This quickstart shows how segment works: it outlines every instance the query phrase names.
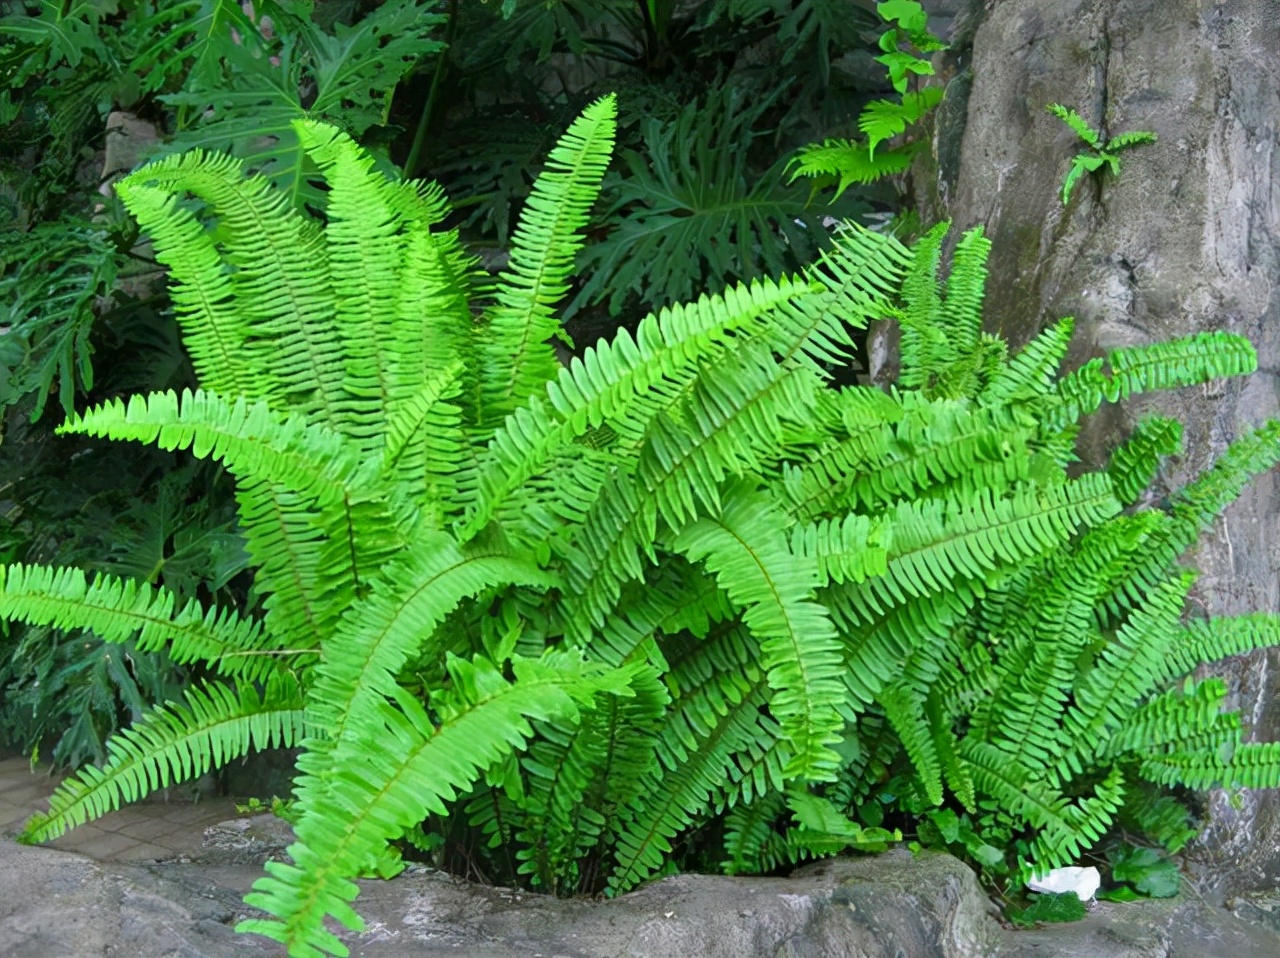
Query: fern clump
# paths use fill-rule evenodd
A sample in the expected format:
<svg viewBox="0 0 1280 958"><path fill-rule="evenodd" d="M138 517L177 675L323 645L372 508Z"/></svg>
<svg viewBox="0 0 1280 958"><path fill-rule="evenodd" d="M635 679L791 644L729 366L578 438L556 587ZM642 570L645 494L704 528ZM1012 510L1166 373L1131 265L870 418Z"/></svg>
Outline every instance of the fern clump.
<svg viewBox="0 0 1280 958"><path fill-rule="evenodd" d="M115 738L106 762L67 781L24 834L40 842L155 788L268 745L300 745L291 863L272 863L247 900L267 914L241 926L284 943L292 956L348 953L324 919L358 930L356 875L394 873L405 847L482 862L490 876L559 892L619 893L689 857L750 871L848 848L879 848L901 834L853 817L904 748L928 802L998 800L1009 819L1081 848L1124 802L1124 780L1111 773L1085 798L1017 788L988 774L1001 747L1062 774L1127 759L1175 726L1157 696L1134 726L1115 710L1176 674L1189 657L1266 642L1269 632L1188 636L1165 666L1128 666L1152 631L1174 625L1180 591L1166 585L1150 612L1122 604L1165 568L1123 563L1144 541L1142 556L1176 556L1205 512L1238 486L1238 473L1216 477L1160 530L1153 519L1116 519L1166 441L1155 426L1108 470L1068 477L1075 418L1106 400L1250 371L1256 358L1245 340L1218 335L1117 352L1073 375L1056 376L1070 327L1061 324L1013 359L979 324L987 244L978 231L963 238L946 291L935 278L941 228L915 247L851 226L810 273L754 282L665 309L560 365L550 340L565 335L554 319L613 145L614 101L594 102L562 137L534 188L505 272L486 285L444 221L448 208L435 186L386 177L344 133L304 120L293 131L329 186L320 216L302 212L235 158L196 152L159 161L124 179L117 189L167 267L200 389L112 401L70 419L61 431L145 442L219 461L236 479L240 526L264 608L261 618L197 604L137 581L18 565L0 568L0 615L58 628L76 625L207 667L209 679ZM849 362L853 330L886 315L903 323L903 382L896 389L832 388L830 366ZM992 621L1019 583L1063 595L1044 609L1063 636L1050 652L1011 639L993 655L972 623ZM1151 781L1264 783L1275 771L1268 751L1219 762L1188 738L1149 768ZM1032 684L998 711L976 712L985 687L1007 673ZM1073 719L1063 683L1084 652L1109 665L1079 691ZM1212 735L1226 734L1211 689L1190 696ZM1091 620L1070 585L1137 621ZM1075 728L1096 751L1055 755ZM712 822L717 849L689 845L689 835ZM1264 444L1238 456L1250 468L1270 455Z"/></svg>

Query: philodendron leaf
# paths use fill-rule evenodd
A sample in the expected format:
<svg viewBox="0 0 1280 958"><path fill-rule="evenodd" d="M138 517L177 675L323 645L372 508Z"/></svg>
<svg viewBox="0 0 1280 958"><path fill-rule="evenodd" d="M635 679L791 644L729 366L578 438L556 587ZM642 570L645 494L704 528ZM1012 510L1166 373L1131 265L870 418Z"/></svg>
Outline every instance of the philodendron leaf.
<svg viewBox="0 0 1280 958"><path fill-rule="evenodd" d="M1158 898L1174 897L1180 888L1180 877L1176 864L1154 849L1123 846L1108 856L1112 866L1112 876L1115 881L1129 883L1139 896Z"/></svg>

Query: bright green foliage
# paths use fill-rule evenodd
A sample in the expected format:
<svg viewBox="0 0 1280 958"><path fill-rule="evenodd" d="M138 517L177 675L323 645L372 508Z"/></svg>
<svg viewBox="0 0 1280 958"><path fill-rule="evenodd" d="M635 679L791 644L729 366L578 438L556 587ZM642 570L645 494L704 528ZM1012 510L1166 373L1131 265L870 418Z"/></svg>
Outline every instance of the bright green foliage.
<svg viewBox="0 0 1280 958"><path fill-rule="evenodd" d="M179 601L165 589L105 576L11 564L0 582L0 615L53 626L86 625L107 641L169 646L176 661L203 661L219 679L147 714L113 746L106 765L72 778L26 836L43 840L154 788L269 743L300 744L291 863L272 863L247 900L267 914L241 926L284 943L292 956L348 953L326 918L358 931L355 876L395 873L401 842L445 856L460 833L491 874L560 892L620 893L693 853L743 871L895 840L875 789L901 746L919 773L901 794L995 809L967 832L979 850L1030 829L1029 862L1056 862L1094 843L1123 807L1133 764L1151 781L1270 783L1277 767L1269 746L1242 746L1223 759L1203 742L1235 744L1239 722L1218 712L1218 688L1186 692L1188 707L1160 697L1189 656L1269 643L1269 619L1184 629L1178 622L1187 582L1155 568L1137 602L1124 589L1131 559L1160 534L1165 549L1275 449L1255 437L1223 460L1234 465L1187 496L1182 519L1118 513L1167 440L1154 425L1108 470L1067 477L1071 418L1105 400L1241 372L1253 362L1248 344L1229 336L1114 352L1092 373L1057 378L1065 326L1011 360L979 323L987 244L978 230L963 237L947 287L935 276L941 229L913 249L852 225L807 275L755 282L660 311L561 366L547 343L612 144L614 101L593 102L558 144L521 223L508 272L479 293L436 188L386 178L344 133L303 121L293 131L329 186L323 219L298 211L280 190L230 157L193 153L160 161L122 180L118 190L168 266L202 389L106 403L65 423L62 433L136 440L217 460L236 480L240 525L266 615L259 619ZM904 324L903 384L892 391L830 387L830 365L849 361L851 330L888 314ZM723 815L724 849L691 851L690 834Z"/></svg>
<svg viewBox="0 0 1280 958"><path fill-rule="evenodd" d="M1095 172L1105 166L1113 176L1118 176L1121 168L1120 151L1139 145L1154 143L1158 139L1155 133L1144 131L1134 131L1116 135L1108 140L1104 139L1102 133L1091 128L1077 112L1060 104L1048 104L1046 109L1064 122L1085 142L1090 149L1073 157L1071 167L1063 183L1062 202L1066 205L1075 186L1085 174Z"/></svg>
<svg viewBox="0 0 1280 958"><path fill-rule="evenodd" d="M1280 423L1270 422L1235 441L1208 472L1169 498L1168 508L1116 516L1114 506L1072 515L1061 528L1092 527L1081 537L1053 529L1046 499L1034 517L1044 538L1021 547L1013 525L1005 525L1000 557L1018 564L997 569L983 553L969 554L961 510L948 520L944 498L904 505L888 526L887 575L852 587L831 585L823 596L839 624L862 621L864 634L846 681L862 703L878 708L897 732L909 770L888 785L903 809L937 822L944 811L955 824L935 836L1000 872L1012 862L1022 877L1073 862L1121 818L1174 851L1192 835L1185 810L1150 787L1273 787L1280 782L1280 755L1275 744L1244 744L1238 715L1221 711L1227 689L1218 679L1171 685L1204 663L1280 643L1280 616L1258 615L1180 623L1192 576L1177 566L1178 558L1253 476L1280 463ZM1070 323L1053 326L1010 361L980 333L981 274L986 252L978 230L961 239L945 293L932 272L942 234L936 229L922 238L904 284L901 383L1008 416L1029 415L1035 424L1017 455L1030 457L1024 470L984 475L997 482L1055 472L1071 461L1062 439L1079 416L1132 393L1249 372L1257 362L1247 342L1220 332L1112 352L1059 379L1054 372L1066 349ZM1172 419L1144 419L1103 471L1047 486L1058 493L1100 481L1108 501L1137 502L1166 456L1181 451L1181 425ZM984 537L997 525L993 518L978 522Z"/></svg>
<svg viewBox="0 0 1280 958"><path fill-rule="evenodd" d="M908 88L911 76L931 76L935 72L930 60L917 55L946 49L946 45L928 31L926 14L917 0L889 0L876 5L881 18L896 25L882 34L879 41L880 55L875 59L886 67L892 85L900 100L877 99L865 104L858 120L858 126L866 141L831 139L802 148L791 161L793 179L800 176L818 178L822 183L835 180L837 198L851 185L870 182L906 171L921 143L911 142L886 150L878 150L880 144L904 133L940 103L944 94L941 87L925 87L910 92Z"/></svg>

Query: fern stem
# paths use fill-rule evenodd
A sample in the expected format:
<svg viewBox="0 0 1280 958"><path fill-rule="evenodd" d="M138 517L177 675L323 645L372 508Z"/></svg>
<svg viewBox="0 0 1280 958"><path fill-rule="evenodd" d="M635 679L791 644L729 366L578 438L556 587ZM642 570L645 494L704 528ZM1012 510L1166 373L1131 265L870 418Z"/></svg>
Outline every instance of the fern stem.
<svg viewBox="0 0 1280 958"><path fill-rule="evenodd" d="M405 164L405 178L411 179L416 177L421 162L426 133L439 98L439 94L447 67L447 58L455 38L458 10L458 0L450 0L445 38L445 48L439 53L427 99L424 104L419 118L410 152Z"/></svg>

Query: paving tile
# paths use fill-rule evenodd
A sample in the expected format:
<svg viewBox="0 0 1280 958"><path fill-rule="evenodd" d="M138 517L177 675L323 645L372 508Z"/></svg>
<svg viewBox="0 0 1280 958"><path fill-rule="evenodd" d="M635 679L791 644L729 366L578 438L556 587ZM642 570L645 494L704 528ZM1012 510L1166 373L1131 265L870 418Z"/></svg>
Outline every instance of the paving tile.
<svg viewBox="0 0 1280 958"><path fill-rule="evenodd" d="M0 830L10 829L17 830L33 812L29 809L14 807L0 806Z"/></svg>
<svg viewBox="0 0 1280 958"><path fill-rule="evenodd" d="M46 803L54 788L46 787L45 783L33 784L29 781L25 784L21 783L13 783L8 787L0 790L0 800L13 805L36 805Z"/></svg>
<svg viewBox="0 0 1280 958"><path fill-rule="evenodd" d="M181 825L204 825L236 817L234 803L228 802L211 803L202 801L201 803L175 803L169 806L162 816L165 820Z"/></svg>
<svg viewBox="0 0 1280 958"><path fill-rule="evenodd" d="M138 847L141 843L127 836L116 834L102 834L87 840L75 841L70 844L69 849L99 861L114 860L116 855L129 849Z"/></svg>
<svg viewBox="0 0 1280 958"><path fill-rule="evenodd" d="M104 832L91 823L83 825L68 832L47 844L55 848L72 851L78 851L81 844L99 839L108 837L108 833Z"/></svg>
<svg viewBox="0 0 1280 958"><path fill-rule="evenodd" d="M149 861L173 857L173 851L165 846L147 843L140 843L111 856L111 861L122 862L134 862Z"/></svg>
<svg viewBox="0 0 1280 958"><path fill-rule="evenodd" d="M116 829L117 832L141 841L155 841L180 830L183 826L165 819L148 816L144 817L133 817Z"/></svg>

